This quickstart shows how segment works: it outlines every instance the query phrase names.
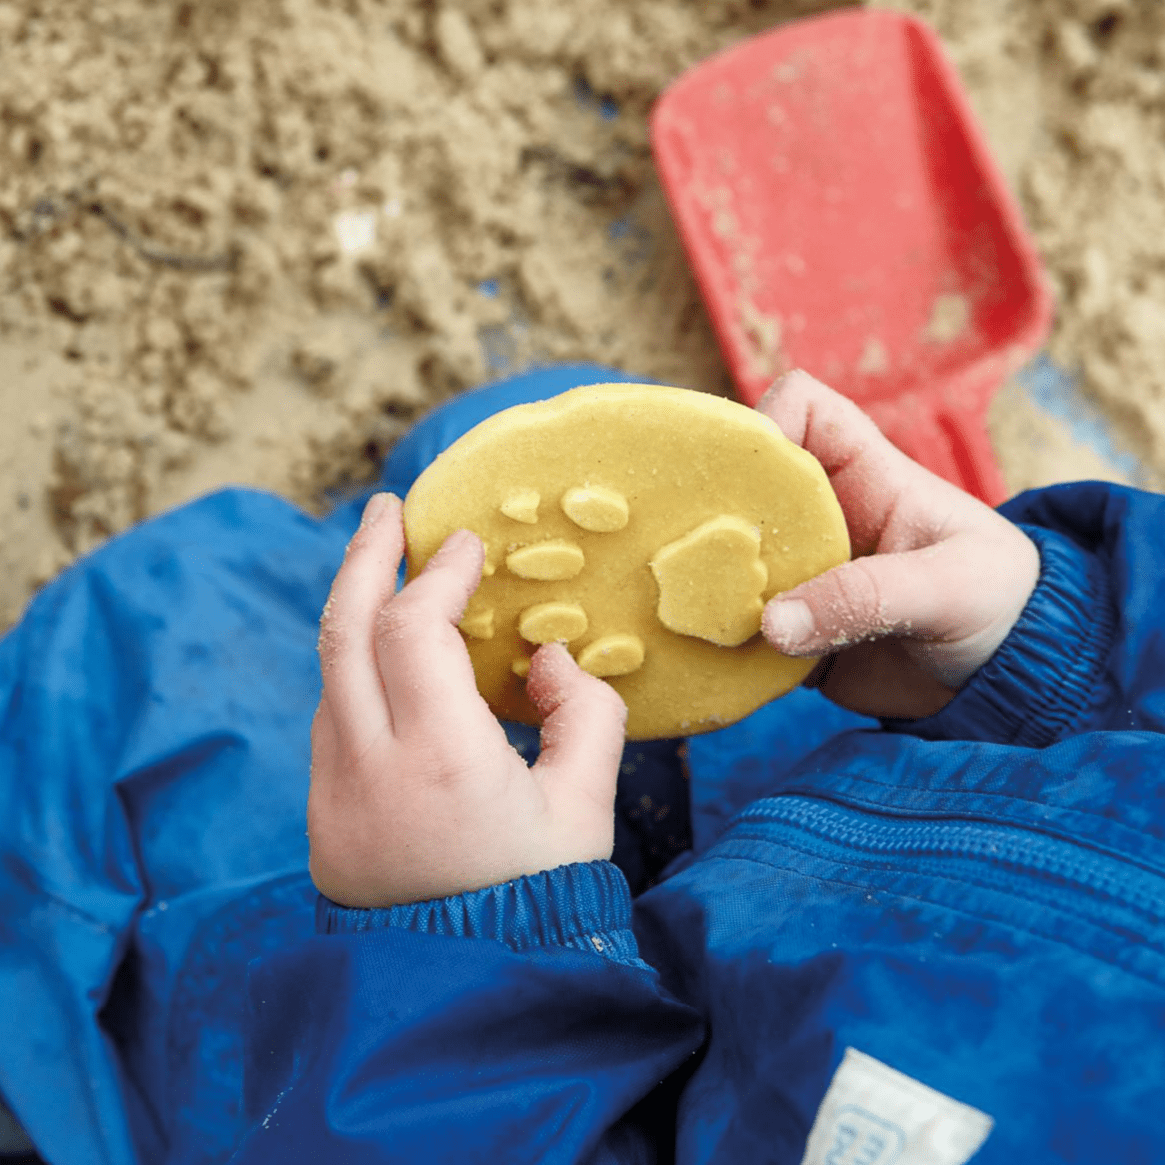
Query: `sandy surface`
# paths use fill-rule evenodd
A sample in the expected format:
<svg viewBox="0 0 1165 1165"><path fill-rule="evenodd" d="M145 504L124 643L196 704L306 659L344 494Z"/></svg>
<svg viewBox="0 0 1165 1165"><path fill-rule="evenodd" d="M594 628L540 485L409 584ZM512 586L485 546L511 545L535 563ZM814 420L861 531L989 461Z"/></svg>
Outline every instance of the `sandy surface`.
<svg viewBox="0 0 1165 1165"><path fill-rule="evenodd" d="M782 20L835 6L812 0L446 0L249 0L248 4L0 0L0 627L15 620L31 592L74 558L135 521L230 481L274 490L315 511L327 506L326 492L366 479L409 420L453 392L537 361L593 359L676 384L728 393L729 384L653 173L645 117L660 88L692 62ZM1051 349L1152 476L1165 472L1165 6L1102 0L910 0L942 32L1045 254L1060 310ZM997 397L990 430L1010 488L1128 472L1014 385Z"/></svg>

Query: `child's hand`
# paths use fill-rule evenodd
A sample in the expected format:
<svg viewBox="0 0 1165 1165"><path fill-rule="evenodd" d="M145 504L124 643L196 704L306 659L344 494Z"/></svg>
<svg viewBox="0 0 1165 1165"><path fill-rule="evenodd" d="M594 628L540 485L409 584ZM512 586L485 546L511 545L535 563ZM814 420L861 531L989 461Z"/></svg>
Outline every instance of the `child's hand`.
<svg viewBox="0 0 1165 1165"><path fill-rule="evenodd" d="M380 907L461 893L568 863L609 857L613 849L614 801L626 710L615 689L581 671L561 645L544 645L533 656L527 690L543 717L541 756L531 770L507 741L503 730L476 689L471 661L456 625L479 581L484 552L479 538L463 530L451 535L417 578L393 595L404 542L400 500L388 494L372 498L335 580L321 624L320 651L324 688L312 731L312 777L308 808L312 879L323 894L346 906Z"/></svg>
<svg viewBox="0 0 1165 1165"><path fill-rule="evenodd" d="M823 663L808 680L837 703L863 714L914 719L938 712L998 648L1022 612L1039 576L1039 555L1033 543L1020 530L973 497L929 472L897 450L853 403L802 372L789 373L756 405L792 440L813 454L823 464L847 520L855 559L768 602L761 627L767 640L785 654L801 656L837 654Z"/></svg>

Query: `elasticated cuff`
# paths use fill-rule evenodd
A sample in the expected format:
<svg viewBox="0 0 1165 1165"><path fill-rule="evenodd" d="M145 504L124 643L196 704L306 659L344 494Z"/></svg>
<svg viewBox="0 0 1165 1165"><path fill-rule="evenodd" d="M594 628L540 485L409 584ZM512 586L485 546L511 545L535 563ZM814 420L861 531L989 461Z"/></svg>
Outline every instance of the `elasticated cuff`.
<svg viewBox="0 0 1165 1165"><path fill-rule="evenodd" d="M1109 581L1100 561L1064 535L1040 527L1020 525L1039 550L1041 565L1039 581L1021 616L1003 644L944 709L933 716L917 720L882 720L884 728L933 740L971 740L1041 748L1056 742L1096 701L1103 684L1103 669L1115 635L1117 615Z"/></svg>
<svg viewBox="0 0 1165 1165"><path fill-rule="evenodd" d="M636 943L630 928L631 898L627 882L616 866L606 860L571 864L455 896L380 909L343 908L322 895L317 903L316 922L317 933L332 934L396 928L431 934L490 939L517 951L540 947L566 947L597 954L622 964L641 965Z"/></svg>

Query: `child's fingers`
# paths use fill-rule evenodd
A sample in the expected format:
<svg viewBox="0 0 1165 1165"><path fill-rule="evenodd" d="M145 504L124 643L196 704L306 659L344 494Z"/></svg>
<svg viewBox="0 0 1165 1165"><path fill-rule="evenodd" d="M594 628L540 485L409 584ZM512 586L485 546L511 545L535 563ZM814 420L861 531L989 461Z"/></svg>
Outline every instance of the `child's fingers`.
<svg viewBox="0 0 1165 1165"><path fill-rule="evenodd" d="M966 587L965 564L956 539L929 550L864 557L838 566L774 598L766 606L762 619L762 631L770 643L785 654L800 656L820 655L870 639L903 634L922 639L944 638L958 629L949 625L953 598Z"/></svg>
<svg viewBox="0 0 1165 1165"><path fill-rule="evenodd" d="M460 530L450 535L417 576L376 616L375 651L395 728L430 723L435 715L451 720L455 704L468 698L479 703L472 666L463 641L456 628L479 581L485 553L480 539L470 531Z"/></svg>
<svg viewBox="0 0 1165 1165"><path fill-rule="evenodd" d="M956 691L995 650L1020 613L1038 577L1039 555L1025 535L982 503L916 463L894 447L854 404L800 371L778 380L757 408L823 464L846 517L856 558L769 601L761 624L764 635L775 648L790 655L813 656L889 635L903 637L905 656L943 686ZM880 683L867 670L867 693L877 692ZM839 690L840 676L831 681L831 696ZM845 670L847 677L861 670L855 666Z"/></svg>
<svg viewBox="0 0 1165 1165"><path fill-rule="evenodd" d="M854 403L802 371L794 371L779 379L758 403L756 409L774 421L786 436L812 454L822 464L844 513L856 556L878 550L910 550L936 540L936 532L949 520L952 509L974 500L901 453Z"/></svg>
<svg viewBox="0 0 1165 1165"><path fill-rule="evenodd" d="M593 803L599 813L613 812L616 782L623 747L627 708L617 692L609 685L583 671L560 643L542 645L533 657L526 691L542 717L541 749L535 770L553 778L547 793L552 797L563 795L569 789L574 796Z"/></svg>
<svg viewBox="0 0 1165 1165"><path fill-rule="evenodd" d="M860 714L905 719L915 719L937 713L951 700L961 684L947 684L929 667L921 665L911 651L919 646L903 639L863 642L839 655L830 656L815 685L827 698Z"/></svg>
<svg viewBox="0 0 1165 1165"><path fill-rule="evenodd" d="M400 500L390 494L376 494L368 501L360 527L350 542L321 617L319 652L326 696L340 735L359 750L362 740L383 723L387 713L374 645L374 624L377 613L390 602L395 590L395 581L404 543Z"/></svg>
<svg viewBox="0 0 1165 1165"><path fill-rule="evenodd" d="M820 655L864 641L894 635L907 639L949 645L946 665L932 664L930 670L950 686L957 688L998 643L983 644L1005 623L1014 622L1031 591L1038 569L1038 554L1023 535L1006 528L991 541L972 533L958 534L934 546L904 553L869 556L841 565L769 601L762 617L762 634L778 650L793 656ZM990 576L993 586L983 585Z"/></svg>

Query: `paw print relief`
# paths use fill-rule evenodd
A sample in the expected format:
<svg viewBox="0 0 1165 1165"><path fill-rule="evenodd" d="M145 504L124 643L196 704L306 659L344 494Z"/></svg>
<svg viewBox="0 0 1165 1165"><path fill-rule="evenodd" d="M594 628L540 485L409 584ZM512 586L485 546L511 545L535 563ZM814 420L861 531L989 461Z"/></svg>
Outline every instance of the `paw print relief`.
<svg viewBox="0 0 1165 1165"><path fill-rule="evenodd" d="M530 643L541 644L559 641L571 642L585 634L590 623L585 611L577 604L558 601L552 601L531 606L522 611L518 619L518 630L522 638Z"/></svg>
<svg viewBox="0 0 1165 1165"><path fill-rule="evenodd" d="M540 493L534 489L528 488L515 491L505 498L499 507L500 512L505 516L515 521L526 524L536 524L538 520L538 509L540 502Z"/></svg>
<svg viewBox="0 0 1165 1165"><path fill-rule="evenodd" d="M526 546L507 554L506 565L509 571L520 578L539 581L563 581L575 578L583 569L586 560L582 550L578 545L566 540L555 539Z"/></svg>
<svg viewBox="0 0 1165 1165"><path fill-rule="evenodd" d="M758 635L764 599L845 560L849 548L844 519L822 468L756 411L710 394L660 386L610 384L585 386L496 414L460 437L419 476L404 503L410 578L416 577L452 530L474 529L486 548L482 576L459 625L480 692L499 718L537 725L541 719L526 690L532 655L544 643L565 642L581 669L614 686L628 707L627 738L638 741L705 731L733 722L803 681L813 662L782 656Z"/></svg>
<svg viewBox="0 0 1165 1165"><path fill-rule="evenodd" d="M582 649L575 660L583 670L599 678L608 678L632 673L642 665L645 657L644 644L639 637L626 633L615 633L597 639Z"/></svg>
<svg viewBox="0 0 1165 1165"><path fill-rule="evenodd" d="M649 563L660 591L656 617L671 631L728 647L740 646L760 631L763 592L768 580L768 571L760 556L761 539L757 528L737 516L723 513L699 525L689 533L659 549Z"/></svg>
<svg viewBox="0 0 1165 1165"><path fill-rule="evenodd" d="M494 608L486 608L467 612L459 624L459 628L465 635L477 639L488 640L493 638L495 632L494 623Z"/></svg>
<svg viewBox="0 0 1165 1165"><path fill-rule="evenodd" d="M586 485L566 490L560 501L562 510L572 522L586 531L598 533L612 533L623 529L629 521L629 506L625 497L617 491L603 486Z"/></svg>

